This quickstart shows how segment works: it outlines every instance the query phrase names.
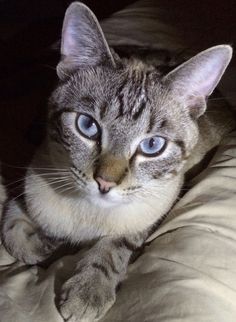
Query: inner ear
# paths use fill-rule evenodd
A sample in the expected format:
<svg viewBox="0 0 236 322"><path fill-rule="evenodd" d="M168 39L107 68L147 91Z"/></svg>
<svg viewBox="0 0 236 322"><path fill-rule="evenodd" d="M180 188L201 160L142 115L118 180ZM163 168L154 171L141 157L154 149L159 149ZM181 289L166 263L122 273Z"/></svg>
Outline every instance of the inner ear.
<svg viewBox="0 0 236 322"><path fill-rule="evenodd" d="M200 53L178 67L164 77L164 84L175 91L177 95L180 95L184 100L186 106L190 108L190 112L194 113L199 116L205 111L206 103L206 99L213 91L219 82L225 71L232 57L232 48L227 45L219 45L206 50Z"/></svg>
<svg viewBox="0 0 236 322"><path fill-rule="evenodd" d="M115 62L97 19L90 9L80 2L73 2L68 8L66 12L63 24L61 46L61 60L57 67L58 76L62 79L68 76L72 72L80 68L85 68L89 66L95 66L103 64L109 64L115 66Z"/></svg>

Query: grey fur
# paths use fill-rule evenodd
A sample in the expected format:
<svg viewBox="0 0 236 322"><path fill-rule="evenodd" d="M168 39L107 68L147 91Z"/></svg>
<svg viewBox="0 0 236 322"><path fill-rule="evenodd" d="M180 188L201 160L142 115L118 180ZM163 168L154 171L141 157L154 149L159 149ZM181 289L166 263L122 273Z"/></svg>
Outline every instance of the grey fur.
<svg viewBox="0 0 236 322"><path fill-rule="evenodd" d="M2 236L7 249L17 258L29 263L37 263L45 258L59 246L58 240L65 240L73 244L88 241L93 244L78 264L73 276L64 284L61 295L60 312L67 322L96 321L103 316L115 301L117 286L124 278L132 254L140 248L155 225L170 209L179 193L186 172L201 161L205 154L218 144L222 136L235 126L234 118L229 110L222 111L218 105L210 105L205 113L207 97L218 83L231 58L232 49L226 45L214 47L201 53L166 75L160 67L160 58L150 51L149 60L140 60L137 55L127 58L119 57L114 51L110 50L94 15L83 4L73 3L67 11L63 28L62 51L62 59L57 68L61 81L51 97L48 118L47 138L36 154L27 172L25 183L25 209L21 209L17 202L10 201L6 206L2 224ZM79 113L90 114L101 128L101 140L96 142L82 137L77 131L76 120ZM145 157L139 153L138 144L145 138L157 135L164 137L168 141L165 150L155 158ZM102 195L94 178L98 175L117 184L107 195ZM18 232L25 229L29 232L30 242Z"/></svg>

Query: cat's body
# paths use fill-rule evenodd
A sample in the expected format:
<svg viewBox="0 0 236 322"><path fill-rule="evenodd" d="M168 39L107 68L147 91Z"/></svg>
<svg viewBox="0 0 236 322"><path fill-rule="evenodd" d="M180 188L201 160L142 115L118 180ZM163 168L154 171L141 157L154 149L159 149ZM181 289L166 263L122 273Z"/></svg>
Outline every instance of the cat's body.
<svg viewBox="0 0 236 322"><path fill-rule="evenodd" d="M115 301L115 290L120 281L124 278L128 263L133 252L142 245L153 227L169 210L179 194L186 172L203 159L204 155L219 143L222 136L236 125L230 109L224 110L216 103L209 106L205 115L206 97L211 93L221 77L231 57L231 50L229 46L217 46L203 52L169 73L164 73L154 65L160 64L160 57L154 55L151 61L132 57L122 59L110 50L93 14L83 4L75 3L68 9L64 23L62 42L62 59L58 67L58 74L61 80L50 101L47 134L45 141L37 152L27 172L25 183L25 206L21 205L15 201L10 201L6 204L2 227L2 236L6 247L15 257L28 263L38 263L47 257L64 241L74 244L87 241L95 243L79 263L74 274L63 287L61 298L60 309L64 318L71 322L99 320Z"/></svg>

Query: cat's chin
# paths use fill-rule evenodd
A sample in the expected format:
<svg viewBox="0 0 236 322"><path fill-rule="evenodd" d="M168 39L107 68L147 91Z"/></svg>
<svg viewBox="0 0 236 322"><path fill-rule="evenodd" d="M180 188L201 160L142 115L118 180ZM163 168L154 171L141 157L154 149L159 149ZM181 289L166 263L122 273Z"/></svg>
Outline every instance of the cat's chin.
<svg viewBox="0 0 236 322"><path fill-rule="evenodd" d="M104 194L100 194L102 193L98 192L93 194L88 194L86 197L92 204L100 208L111 208L118 207L124 204L125 202L121 196L114 194L110 193Z"/></svg>

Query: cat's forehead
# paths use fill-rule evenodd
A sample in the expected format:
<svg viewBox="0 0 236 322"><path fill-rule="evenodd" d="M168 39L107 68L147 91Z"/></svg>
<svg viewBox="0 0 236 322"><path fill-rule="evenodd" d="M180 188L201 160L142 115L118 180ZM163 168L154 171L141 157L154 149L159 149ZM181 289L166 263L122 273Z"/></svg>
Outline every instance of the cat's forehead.
<svg viewBox="0 0 236 322"><path fill-rule="evenodd" d="M147 133L155 130L167 123L170 124L173 118L173 111L176 103L172 101L173 97L169 93L167 88L162 84L160 75L153 67L140 63L131 64L119 69L113 69L101 67L94 69L89 69L75 74L66 85L66 101L76 110L90 114L96 118L96 120L111 129L111 133L122 131L128 133L132 131L134 135L141 132ZM179 115L174 115L175 121Z"/></svg>
<svg viewBox="0 0 236 322"><path fill-rule="evenodd" d="M71 86L75 90L74 99L80 98L81 102L90 100L94 107L101 109L101 116L111 113L117 113L116 117L124 116L136 121L145 112L151 112L152 108L158 108L159 102L163 102L163 100L167 98L166 91L161 82L159 73L151 66L146 66L145 64L136 62L135 64L131 64L119 69L111 69L99 68L79 73L72 79ZM161 107L159 112L161 113ZM154 115L156 114L154 110Z"/></svg>

